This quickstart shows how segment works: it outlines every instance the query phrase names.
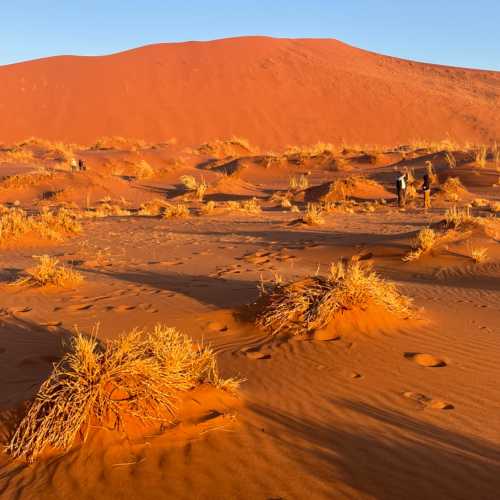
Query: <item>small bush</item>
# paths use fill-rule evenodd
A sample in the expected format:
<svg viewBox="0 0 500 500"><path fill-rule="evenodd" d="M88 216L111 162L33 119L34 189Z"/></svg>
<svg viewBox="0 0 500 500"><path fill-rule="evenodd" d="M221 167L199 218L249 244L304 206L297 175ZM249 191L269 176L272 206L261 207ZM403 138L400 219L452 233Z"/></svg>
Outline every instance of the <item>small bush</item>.
<svg viewBox="0 0 500 500"><path fill-rule="evenodd" d="M355 308L365 308L370 305L382 306L391 313L407 317L411 310L411 300L398 292L395 285L382 279L374 272L362 266L357 260L346 265L340 261L331 265L330 273L326 276L310 276L301 280L288 283L275 283L268 287L263 288L256 319L257 325L273 334L287 331L296 334L314 331L325 327L339 314L343 311Z"/></svg>
<svg viewBox="0 0 500 500"><path fill-rule="evenodd" d="M461 209L459 209L455 206L445 211L445 224L447 228L459 229L464 228L471 223L474 222L475 218L471 213L468 207Z"/></svg>
<svg viewBox="0 0 500 500"><path fill-rule="evenodd" d="M438 236L433 229L427 227L420 230L413 244L413 250L403 258L403 261L408 262L416 260L425 254L429 252L435 247L439 240Z"/></svg>
<svg viewBox="0 0 500 500"><path fill-rule="evenodd" d="M190 212L188 206L179 202L178 204L174 205L169 204L165 209L163 213L163 218L186 218L190 216Z"/></svg>
<svg viewBox="0 0 500 500"><path fill-rule="evenodd" d="M488 259L488 249L484 247L474 247L470 249L470 255L474 262L477 263L483 263L487 261Z"/></svg>
<svg viewBox="0 0 500 500"><path fill-rule="evenodd" d="M78 284L83 281L83 276L79 273L73 270L60 265L58 259L45 255L34 257L40 262L36 267L30 268L25 271L25 275L11 284L20 286L24 285L40 287L50 286L59 287L70 287Z"/></svg>
<svg viewBox="0 0 500 500"><path fill-rule="evenodd" d="M478 148L474 156L474 162L478 167L483 168L486 166L487 156L487 152L488 154L487 148L483 146L483 147Z"/></svg>
<svg viewBox="0 0 500 500"><path fill-rule="evenodd" d="M301 190L307 189L309 185L309 181L305 175L301 175L297 178L294 176L291 177L289 181L289 187L292 191Z"/></svg>
<svg viewBox="0 0 500 500"><path fill-rule="evenodd" d="M308 203L304 214L302 218L302 222L309 225L319 225L324 224L324 219L322 215L322 209L320 204L314 203Z"/></svg>
<svg viewBox="0 0 500 500"><path fill-rule="evenodd" d="M14 457L23 457L32 462L47 448L67 451L80 435L85 442L92 426L103 425L125 430L130 418L143 422L171 423L174 419L179 395L203 383L210 383L222 389L236 390L239 381L235 379L224 380L219 376L215 355L209 348L193 344L190 339L173 328L157 325L150 334L135 330L115 340L102 343L93 336L89 337L79 334L73 338L71 349L53 369L52 373L40 388L34 400L16 430L6 450Z"/></svg>

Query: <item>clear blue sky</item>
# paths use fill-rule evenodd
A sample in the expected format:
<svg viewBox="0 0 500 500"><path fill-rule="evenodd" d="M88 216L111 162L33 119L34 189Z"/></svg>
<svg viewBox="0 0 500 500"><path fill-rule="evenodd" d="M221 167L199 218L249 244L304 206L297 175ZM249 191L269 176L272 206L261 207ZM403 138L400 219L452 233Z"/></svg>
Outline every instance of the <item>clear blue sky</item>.
<svg viewBox="0 0 500 500"><path fill-rule="evenodd" d="M500 0L234 0L3 0L0 4L0 65L57 54L74 54L89 55L106 54L152 43L173 41L204 40L245 35L266 35L280 37L335 38L358 47L400 57L435 63L500 70Z"/></svg>

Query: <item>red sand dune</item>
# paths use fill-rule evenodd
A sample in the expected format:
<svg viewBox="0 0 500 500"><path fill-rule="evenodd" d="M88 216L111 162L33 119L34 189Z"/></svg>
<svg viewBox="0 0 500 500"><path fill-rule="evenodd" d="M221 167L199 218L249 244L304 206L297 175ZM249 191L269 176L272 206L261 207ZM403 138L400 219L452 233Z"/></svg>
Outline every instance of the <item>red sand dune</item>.
<svg viewBox="0 0 500 500"><path fill-rule="evenodd" d="M55 57L0 67L0 141L10 142L32 136L87 143L105 135L118 135L156 141L176 137L181 144L198 144L207 140L235 135L244 137L261 147L276 148L292 144L308 144L318 141L358 143L400 144L416 139L440 140L449 137L459 141L483 142L500 139L500 73L423 64L379 55L355 48L334 40L299 40L247 37L214 41L154 45L102 57Z"/></svg>

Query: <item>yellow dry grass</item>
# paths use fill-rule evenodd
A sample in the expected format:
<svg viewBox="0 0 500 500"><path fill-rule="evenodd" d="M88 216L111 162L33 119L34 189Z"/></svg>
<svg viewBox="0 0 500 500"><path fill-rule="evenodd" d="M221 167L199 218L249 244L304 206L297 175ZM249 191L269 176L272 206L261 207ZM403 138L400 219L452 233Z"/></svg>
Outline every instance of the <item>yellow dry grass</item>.
<svg viewBox="0 0 500 500"><path fill-rule="evenodd" d="M223 379L219 376L215 355L209 348L196 344L175 329L157 325L150 333L135 329L116 340L104 342L98 341L95 335L85 336L79 333L72 340L71 350L54 367L52 373L39 389L38 393L8 444L7 449L13 457L23 457L32 462L47 448L65 451L73 445L79 434L85 442L92 425L105 425L126 430L127 419L132 418L142 422L152 421L170 423L174 420L178 398L181 392L187 391L202 383L210 383L222 389L236 390L240 381L236 379Z"/></svg>
<svg viewBox="0 0 500 500"><path fill-rule="evenodd" d="M81 225L76 219L73 213L66 209L62 208L54 212L48 210L44 210L38 215L29 215L23 209L16 207L10 208L0 207L0 243L7 243L18 239L30 233L35 234L45 239L61 240L64 236L78 234L81 230Z"/></svg>
<svg viewBox="0 0 500 500"><path fill-rule="evenodd" d="M289 186L290 190L294 191L307 189L309 185L309 181L305 175L300 175L298 178L294 176L292 176L289 180Z"/></svg>
<svg viewBox="0 0 500 500"><path fill-rule="evenodd" d="M324 224L323 211L321 205L317 203L308 203L305 212L302 217L301 221L308 225L319 225Z"/></svg>
<svg viewBox="0 0 500 500"><path fill-rule="evenodd" d="M52 286L60 288L71 287L80 284L83 280L83 276L78 272L59 264L58 259L47 255L35 256L38 261L38 265L25 271L24 276L12 283L12 285L21 286L32 286L39 287Z"/></svg>
<svg viewBox="0 0 500 500"><path fill-rule="evenodd" d="M168 204L165 209L163 213L163 218L187 218L190 216L190 212L188 206L182 203L176 204Z"/></svg>
<svg viewBox="0 0 500 500"><path fill-rule="evenodd" d="M433 229L427 227L422 229L418 232L417 236L413 244L413 249L407 255L403 257L402 261L409 262L414 261L418 259L422 256L432 251L441 240L441 237L437 235Z"/></svg>
<svg viewBox="0 0 500 500"><path fill-rule="evenodd" d="M488 249L484 247L471 247L470 250L470 255L474 262L480 264L486 262L488 259Z"/></svg>
<svg viewBox="0 0 500 500"><path fill-rule="evenodd" d="M381 306L390 312L407 318L411 313L411 300L400 293L394 283L386 281L370 269L362 266L360 262L356 261L345 264L340 261L332 264L328 276L310 276L300 280L284 284L280 282L272 284L269 288L263 287L256 320L257 325L274 335L283 331L298 334L314 331L325 327L341 312L355 308L365 308L371 305Z"/></svg>

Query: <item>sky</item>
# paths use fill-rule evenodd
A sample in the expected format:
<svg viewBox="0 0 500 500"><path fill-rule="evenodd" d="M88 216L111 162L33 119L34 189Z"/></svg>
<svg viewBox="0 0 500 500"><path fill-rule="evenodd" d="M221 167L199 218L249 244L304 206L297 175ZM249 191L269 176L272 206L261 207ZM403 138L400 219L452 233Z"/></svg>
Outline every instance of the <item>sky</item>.
<svg viewBox="0 0 500 500"><path fill-rule="evenodd" d="M334 38L355 46L380 53L420 61L466 67L500 70L500 0L243 0L0 0L0 65L59 54L96 55L107 54L153 43L195 40L207 40L248 35L262 35L291 38Z"/></svg>

